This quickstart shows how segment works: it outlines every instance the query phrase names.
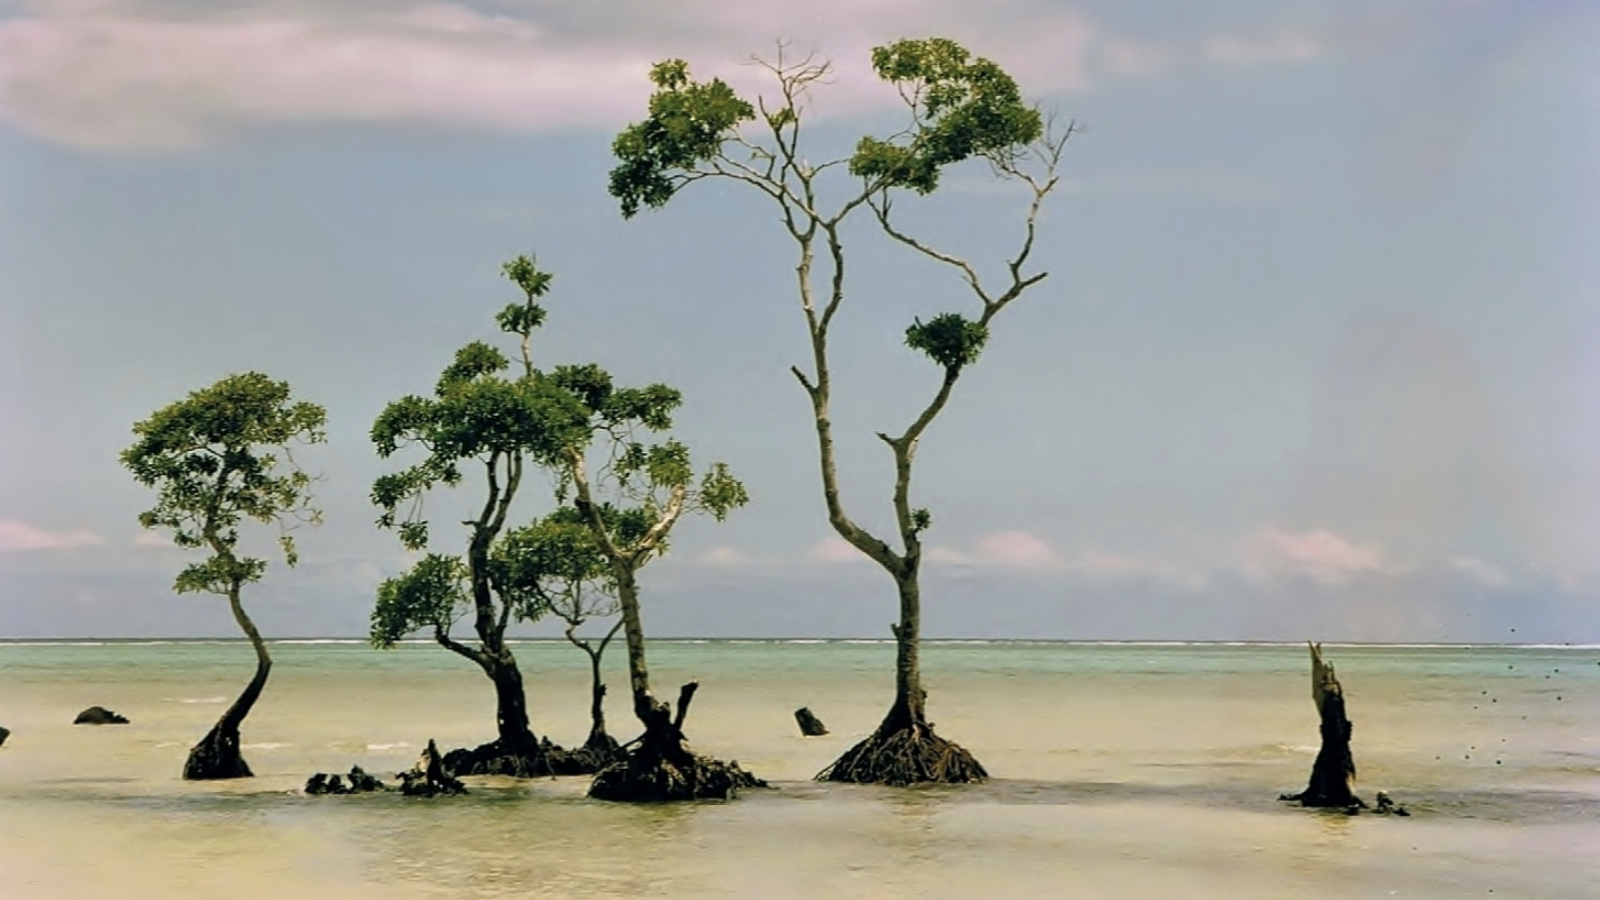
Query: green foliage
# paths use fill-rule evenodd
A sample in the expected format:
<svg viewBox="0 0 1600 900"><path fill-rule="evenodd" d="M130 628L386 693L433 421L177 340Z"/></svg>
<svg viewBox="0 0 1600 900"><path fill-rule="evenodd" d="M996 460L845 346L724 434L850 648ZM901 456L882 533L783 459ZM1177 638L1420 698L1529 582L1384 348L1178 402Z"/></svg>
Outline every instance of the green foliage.
<svg viewBox="0 0 1600 900"><path fill-rule="evenodd" d="M717 521L722 522L732 510L746 505L750 500L743 484L732 476L725 464L720 462L715 464L702 478L698 493L699 502L704 509L712 514Z"/></svg>
<svg viewBox="0 0 1600 900"><path fill-rule="evenodd" d="M525 338L544 323L547 312L533 301L548 292L553 277L551 273L541 271L531 259L523 254L503 265L502 269L505 276L519 286L526 298L524 302L509 304L496 315L496 321L502 331L519 335Z"/></svg>
<svg viewBox="0 0 1600 900"><path fill-rule="evenodd" d="M466 586L467 570L459 558L428 553L403 574L380 583L376 604L371 615L370 641L376 648L390 648L406 635L424 628L431 628L446 634L451 623L469 603Z"/></svg>
<svg viewBox="0 0 1600 900"><path fill-rule="evenodd" d="M879 77L898 86L915 104L916 127L901 141L862 137L850 162L850 171L881 186L910 188L926 195L937 187L939 171L945 166L976 156L1004 153L1038 139L1044 131L1040 111L1024 102L1015 81L999 66L984 58L971 59L968 50L945 38L919 40L901 40L872 50L873 67Z"/></svg>
<svg viewBox="0 0 1600 900"><path fill-rule="evenodd" d="M503 274L521 288L530 302L535 298L544 296L548 291L553 278L553 274L539 270L533 260L525 255L520 255L502 266Z"/></svg>
<svg viewBox="0 0 1600 900"><path fill-rule="evenodd" d="M914 349L923 352L948 372L958 372L962 368L975 362L988 338L987 328L956 313L946 313L934 317L925 324L918 318L906 330L906 345Z"/></svg>
<svg viewBox="0 0 1600 900"><path fill-rule="evenodd" d="M927 508L916 508L911 511L911 519L913 530L918 533L924 532L931 527L932 520L931 513Z"/></svg>
<svg viewBox="0 0 1600 900"><path fill-rule="evenodd" d="M540 617L562 598L574 598L583 593L607 593L612 589L610 565L582 515L573 507L561 507L535 523L508 531L496 545L492 554L490 576L498 594L512 605L517 618L528 620Z"/></svg>
<svg viewBox="0 0 1600 900"><path fill-rule="evenodd" d="M649 100L649 117L628 127L614 141L613 152L620 163L610 172L609 192L619 200L624 217L633 217L642 204L654 208L664 205L679 186L672 176L716 157L724 141L741 122L754 118L754 108L718 78L701 84L691 80L687 64L679 58L656 63L649 76L658 89Z"/></svg>
<svg viewBox="0 0 1600 900"><path fill-rule="evenodd" d="M315 521L319 514L309 506L311 477L297 467L290 451L291 443L317 444L325 440L326 411L316 404L291 401L289 385L252 372L230 376L162 409L132 428L138 440L121 454L121 460L139 483L158 490L156 505L138 516L142 527L169 529L177 546L212 549L213 558L182 570L174 585L179 592L203 591L225 593L241 584L258 581L265 569L264 560L236 557L240 524L246 519L286 526L289 519ZM286 532L279 537L286 561L292 566L297 560L293 540Z"/></svg>
<svg viewBox="0 0 1600 900"><path fill-rule="evenodd" d="M441 376L432 399L406 395L383 409L374 424L370 436L380 456L387 458L405 446L420 445L429 451L420 463L376 479L370 497L380 510L379 526L398 529L403 544L417 550L427 545L427 521L401 515L401 505L438 485L453 486L461 481L460 463L469 459L494 463L515 457L554 466L564 449L587 435L589 412L577 398L548 379L538 377L510 379L501 374L509 367L505 356L486 344L477 341L462 348Z"/></svg>

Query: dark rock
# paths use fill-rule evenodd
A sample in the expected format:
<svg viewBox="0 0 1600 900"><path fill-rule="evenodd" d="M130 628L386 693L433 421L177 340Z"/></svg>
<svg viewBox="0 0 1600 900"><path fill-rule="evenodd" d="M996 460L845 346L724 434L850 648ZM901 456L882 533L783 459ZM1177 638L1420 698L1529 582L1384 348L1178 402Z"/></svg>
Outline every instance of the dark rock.
<svg viewBox="0 0 1600 900"><path fill-rule="evenodd" d="M1386 792L1377 792L1375 800L1375 813L1382 815L1392 815L1404 817L1409 817L1410 813L1405 806L1396 804Z"/></svg>
<svg viewBox="0 0 1600 900"><path fill-rule="evenodd" d="M807 707L803 707L796 710L794 715L803 736L821 736L829 733L819 718Z"/></svg>
<svg viewBox="0 0 1600 900"><path fill-rule="evenodd" d="M358 766L353 766L348 775L348 785L338 774L315 773L306 783L304 790L309 795L339 795L383 791L389 789L380 780L368 774Z"/></svg>
<svg viewBox="0 0 1600 900"><path fill-rule="evenodd" d="M97 725L120 724L129 724L128 719L106 708L96 705L88 708L79 713L72 724L78 725L85 724Z"/></svg>
<svg viewBox="0 0 1600 900"><path fill-rule="evenodd" d="M2 726L0 726L0 746L3 746L6 740L9 736L11 732Z"/></svg>

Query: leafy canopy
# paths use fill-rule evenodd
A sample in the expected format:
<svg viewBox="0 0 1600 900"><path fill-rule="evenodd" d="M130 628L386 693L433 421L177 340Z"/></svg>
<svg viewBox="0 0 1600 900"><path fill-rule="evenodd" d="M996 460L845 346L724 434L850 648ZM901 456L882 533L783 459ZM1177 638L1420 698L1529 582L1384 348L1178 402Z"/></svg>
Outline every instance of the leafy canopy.
<svg viewBox="0 0 1600 900"><path fill-rule="evenodd" d="M914 127L901 140L883 140L869 136L861 138L850 162L851 172L887 187L904 187L925 194L935 190L942 167L976 156L1002 154L1041 138L1044 126L1040 111L1024 102L1017 84L1001 67L984 58L971 59L969 51L947 38L931 38L920 40L902 40L872 49L872 66L880 78L897 86L912 108Z"/></svg>
<svg viewBox="0 0 1600 900"><path fill-rule="evenodd" d="M410 395L388 404L375 422L370 434L380 457L388 458L403 447L418 445L429 451L421 462L375 480L371 498L380 509L379 526L398 529L402 542L410 549L424 549L429 538L426 519L404 517L401 506L437 485L456 485L461 479L460 463L473 459L492 465L514 455L542 464L556 464L564 449L582 436L588 421L587 412L571 393L542 377L506 378L502 373L510 366L505 356L485 343L475 342L461 349L443 372L431 398Z"/></svg>
<svg viewBox="0 0 1600 900"><path fill-rule="evenodd" d="M291 401L289 385L255 372L231 375L160 410L132 428L138 440L121 454L121 460L139 483L158 490L156 505L138 516L142 527L168 529L179 547L212 549L212 558L185 568L176 578L175 589L181 593L202 591L226 594L240 584L258 581L265 570L265 560L236 556L240 524L246 519L280 525L279 542L289 565L299 560L288 528L291 520L316 521L320 514L310 506L310 477L296 465L291 452L292 443L316 444L325 441L326 410L313 403Z"/></svg>

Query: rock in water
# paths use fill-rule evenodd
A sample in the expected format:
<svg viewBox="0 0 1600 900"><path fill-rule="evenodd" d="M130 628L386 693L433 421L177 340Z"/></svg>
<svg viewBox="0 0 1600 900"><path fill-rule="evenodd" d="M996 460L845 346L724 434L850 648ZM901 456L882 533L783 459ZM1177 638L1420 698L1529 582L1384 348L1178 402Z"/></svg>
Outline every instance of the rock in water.
<svg viewBox="0 0 1600 900"><path fill-rule="evenodd" d="M103 707L96 705L88 708L79 713L72 724L78 725L85 724L97 725L120 724L129 724L129 719Z"/></svg>
<svg viewBox="0 0 1600 900"><path fill-rule="evenodd" d="M0 726L0 746L3 746L6 740L9 736L11 732L2 726Z"/></svg>
<svg viewBox="0 0 1600 900"><path fill-rule="evenodd" d="M829 733L819 718L806 706L796 710L794 714L801 732L805 736L821 736Z"/></svg>

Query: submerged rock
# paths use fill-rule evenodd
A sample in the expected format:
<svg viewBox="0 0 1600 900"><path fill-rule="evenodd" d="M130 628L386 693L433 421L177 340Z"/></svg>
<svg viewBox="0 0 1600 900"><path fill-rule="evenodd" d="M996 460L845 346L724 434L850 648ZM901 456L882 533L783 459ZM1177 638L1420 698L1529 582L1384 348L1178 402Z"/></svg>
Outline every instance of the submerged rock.
<svg viewBox="0 0 1600 900"><path fill-rule="evenodd" d="M79 725L84 724L97 725L120 724L129 724L129 719L106 708L96 705L88 708L79 713L72 724Z"/></svg>
<svg viewBox="0 0 1600 900"><path fill-rule="evenodd" d="M0 726L0 746L3 746L6 740L9 736L11 732L2 726Z"/></svg>
<svg viewBox="0 0 1600 900"><path fill-rule="evenodd" d="M309 795L338 795L384 791L389 789L381 780L368 774L359 766L352 766L348 776L348 784L338 774L316 773L306 782L304 790Z"/></svg>

